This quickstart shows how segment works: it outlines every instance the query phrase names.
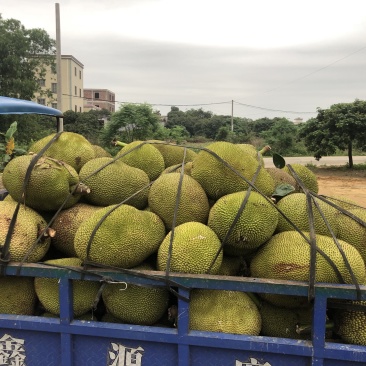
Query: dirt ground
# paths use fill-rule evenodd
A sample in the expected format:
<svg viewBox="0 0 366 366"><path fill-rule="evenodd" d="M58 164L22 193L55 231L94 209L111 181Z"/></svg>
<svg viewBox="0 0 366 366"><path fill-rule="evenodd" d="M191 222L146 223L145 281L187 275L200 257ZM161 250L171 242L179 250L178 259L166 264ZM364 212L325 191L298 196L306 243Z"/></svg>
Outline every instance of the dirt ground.
<svg viewBox="0 0 366 366"><path fill-rule="evenodd" d="M318 179L319 190L319 194L328 196L337 195L349 198L355 201L360 206L366 207L366 171L343 171L321 168L313 170Z"/></svg>

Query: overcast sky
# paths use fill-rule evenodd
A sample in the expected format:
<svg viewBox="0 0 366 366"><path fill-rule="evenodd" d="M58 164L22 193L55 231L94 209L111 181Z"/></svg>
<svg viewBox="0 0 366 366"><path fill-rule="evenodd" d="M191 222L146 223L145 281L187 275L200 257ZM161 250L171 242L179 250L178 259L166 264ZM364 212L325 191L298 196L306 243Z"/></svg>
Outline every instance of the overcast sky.
<svg viewBox="0 0 366 366"><path fill-rule="evenodd" d="M84 65L84 88L104 88L115 92L117 102L148 103L165 115L173 104L184 110L202 108L217 114L231 115L231 101L234 100L234 116L256 119L263 117L285 117L291 120L298 117L305 120L316 116L317 108L328 108L333 104L366 99L366 0L309 0L305 1L285 0L108 0L60 0L61 40L61 54L71 54ZM41 28L46 30L52 38L56 38L55 2L48 0L25 0L7 1L3 0L0 7L3 19L16 18L27 28Z"/></svg>

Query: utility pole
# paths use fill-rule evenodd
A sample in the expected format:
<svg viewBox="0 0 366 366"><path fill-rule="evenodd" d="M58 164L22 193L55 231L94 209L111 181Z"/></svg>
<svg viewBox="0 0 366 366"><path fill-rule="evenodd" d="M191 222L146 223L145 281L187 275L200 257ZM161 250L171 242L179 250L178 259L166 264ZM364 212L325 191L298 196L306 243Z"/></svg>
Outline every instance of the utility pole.
<svg viewBox="0 0 366 366"><path fill-rule="evenodd" d="M234 128L233 123L233 108L234 110L233 105L233 100L230 102L232 102L231 105L232 105L231 112L231 132L233 132L233 126Z"/></svg>
<svg viewBox="0 0 366 366"><path fill-rule="evenodd" d="M57 80L57 109L61 111L62 111L62 88L61 65L61 46L60 23L60 12L59 3L55 3L56 19L56 68L57 76L56 74ZM63 120L61 117L60 120L58 128L58 131L63 131Z"/></svg>

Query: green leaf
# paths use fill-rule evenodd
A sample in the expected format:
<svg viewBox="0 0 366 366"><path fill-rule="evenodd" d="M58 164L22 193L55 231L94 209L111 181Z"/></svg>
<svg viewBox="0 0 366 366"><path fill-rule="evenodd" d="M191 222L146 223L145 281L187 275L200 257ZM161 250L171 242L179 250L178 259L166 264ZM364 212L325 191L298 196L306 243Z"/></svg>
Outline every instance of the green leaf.
<svg viewBox="0 0 366 366"><path fill-rule="evenodd" d="M276 187L275 192L271 196L279 200L280 199L289 194L295 191L295 188L291 185L287 183L281 183Z"/></svg>
<svg viewBox="0 0 366 366"><path fill-rule="evenodd" d="M275 166L276 167L281 169L284 168L286 164L285 160L282 156L277 153L273 153L272 156L273 162Z"/></svg>
<svg viewBox="0 0 366 366"><path fill-rule="evenodd" d="M17 123L16 121L12 123L6 133L5 136L6 141L9 141L13 136L13 135L17 130Z"/></svg>

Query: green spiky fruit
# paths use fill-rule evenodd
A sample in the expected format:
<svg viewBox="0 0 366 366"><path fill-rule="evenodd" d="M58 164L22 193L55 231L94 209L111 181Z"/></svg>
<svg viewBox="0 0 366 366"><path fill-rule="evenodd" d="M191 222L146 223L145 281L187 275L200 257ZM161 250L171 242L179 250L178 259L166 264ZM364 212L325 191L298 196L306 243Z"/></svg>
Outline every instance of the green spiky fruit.
<svg viewBox="0 0 366 366"><path fill-rule="evenodd" d="M11 261L37 262L45 256L50 246L51 238L49 234L46 230L47 224L41 215L34 210L23 205L20 205L18 214L15 222L15 226L11 236L9 251ZM15 201L8 200L6 201L0 201L0 243L4 244L9 230L10 224L17 206Z"/></svg>
<svg viewBox="0 0 366 366"><path fill-rule="evenodd" d="M198 182L190 176L184 174L182 178L180 173L168 173L160 176L151 186L148 196L148 203L150 210L160 216L168 229L172 228L178 198L179 204L176 217L176 225L191 221L197 221L206 224L210 207L206 193ZM178 197L178 188L181 187L180 194Z"/></svg>
<svg viewBox="0 0 366 366"><path fill-rule="evenodd" d="M32 159L36 159L36 155L24 155L16 157L9 162L6 166L3 173L3 182L11 197L18 202L22 202L36 210L43 211L57 211L63 204L63 208L68 208L75 204L80 199L81 195L74 189L80 187L78 174L73 167L64 162L45 157L40 157L31 171L29 180L23 192L27 170L31 163Z"/></svg>
<svg viewBox="0 0 366 366"><path fill-rule="evenodd" d="M188 222L175 227L172 245L171 243L173 232L169 232L159 247L157 265L158 269L164 271L169 270L173 272L191 273L195 274L204 273L217 274L220 268L222 260L222 250L215 261L216 255L220 251L221 243L214 231L204 224L197 222ZM167 268L168 260L170 260L170 268Z"/></svg>
<svg viewBox="0 0 366 366"><path fill-rule="evenodd" d="M200 151L194 160L191 172L191 176L199 182L207 193L208 197L216 200L224 195L249 189L248 181L253 182L256 188L261 191L264 195L269 196L274 192L274 182L272 178L262 165L251 156L246 153L238 146L229 142L219 141L211 144L204 150ZM255 176L257 168L259 172L254 182L253 180Z"/></svg>
<svg viewBox="0 0 366 366"><path fill-rule="evenodd" d="M12 276L0 276L0 286L1 290L0 305L0 313L3 314L32 315L34 315L36 303L37 298L33 283L34 279L30 277Z"/></svg>
<svg viewBox="0 0 366 366"><path fill-rule="evenodd" d="M160 319L167 310L169 297L169 292L166 287L145 287L131 284L121 283L114 283L112 284L107 284L103 290L102 297L108 313L119 320L124 323L143 325L152 325ZM154 268L144 263L143 265L133 268L137 270L152 270Z"/></svg>
<svg viewBox="0 0 366 366"><path fill-rule="evenodd" d="M307 198L305 193L293 193L282 198L277 204L277 206L286 217L280 214L276 230L277 232L290 231L297 229L292 225L296 225L299 230L304 231L310 231L308 207ZM337 210L325 202L317 198L313 197L311 206L313 214L315 231L318 234L331 236L330 232L328 228L328 223L336 236L337 233L337 219L336 221ZM314 201L317 202L320 209L315 205ZM325 218L324 221L323 214ZM290 223L287 219L291 221Z"/></svg>
<svg viewBox="0 0 366 366"><path fill-rule="evenodd" d="M106 265L126 268L130 268L140 264L152 254L158 250L160 244L165 236L165 226L161 219L154 213L147 211L140 210L128 205L117 206L113 205L98 210L90 215L90 217L81 223L75 235L74 244L75 250L79 258L83 260L87 259L87 248L91 239L89 258L91 261Z"/></svg>
<svg viewBox="0 0 366 366"><path fill-rule="evenodd" d="M100 287L100 283L96 281L78 280L72 280L73 315L76 317L80 316L88 312L92 309ZM40 302L46 311L56 315L60 315L59 286L59 280L56 278L50 278L36 277L34 280L35 291ZM46 264L57 267L57 266L68 267L80 267L82 263L79 258L60 258L62 259L57 259L45 261Z"/></svg>
<svg viewBox="0 0 366 366"><path fill-rule="evenodd" d="M298 163L295 163L290 165L294 173L291 170L287 164L283 169L285 171L291 175L296 180L299 187L298 189L302 192L302 190L298 182L299 181L309 190L315 193L318 193L319 188L317 178L315 174L310 169L303 165Z"/></svg>
<svg viewBox="0 0 366 366"><path fill-rule="evenodd" d="M149 177L151 181L155 180L162 172L165 168L164 158L158 149L154 145L141 141L133 141L125 146L117 153L118 161L124 162L130 166L138 168L144 171Z"/></svg>
<svg viewBox="0 0 366 366"><path fill-rule="evenodd" d="M91 143L83 136L77 133L64 131L60 135L44 153L43 156L48 156L54 159L63 161L70 165L78 172L79 172L81 168L86 162L95 157L95 152ZM29 152L39 153L56 134L53 133L33 143L29 148Z"/></svg>
<svg viewBox="0 0 366 366"><path fill-rule="evenodd" d="M114 158L103 157L93 159L87 162L82 168L79 173L80 179L83 182L90 188L90 193L84 198L88 203L99 206L106 206L120 203L128 199L126 203L137 208L142 208L146 207L147 203L148 188L150 181L148 175L142 170L128 165L122 162L114 161Z"/></svg>
<svg viewBox="0 0 366 366"><path fill-rule="evenodd" d="M231 228L238 214L240 208L246 198L247 190L226 195L217 200L210 210L208 221L208 226L215 231L221 241L226 240L225 245L240 249L249 250L257 248L270 238L276 229L278 221L278 212L273 204L257 192L253 191L250 192L245 206L233 228Z"/></svg>
<svg viewBox="0 0 366 366"><path fill-rule="evenodd" d="M189 320L189 328L192 330L218 332L236 334L259 335L261 327L261 319L259 311L257 307L250 297L243 292L218 290L194 289L191 293Z"/></svg>

